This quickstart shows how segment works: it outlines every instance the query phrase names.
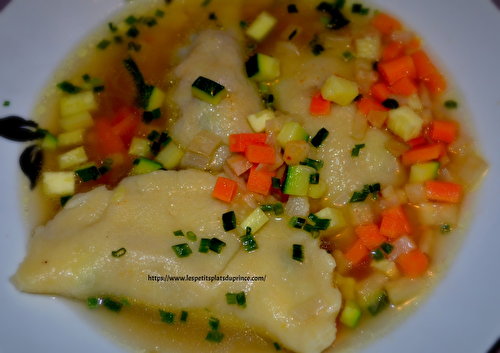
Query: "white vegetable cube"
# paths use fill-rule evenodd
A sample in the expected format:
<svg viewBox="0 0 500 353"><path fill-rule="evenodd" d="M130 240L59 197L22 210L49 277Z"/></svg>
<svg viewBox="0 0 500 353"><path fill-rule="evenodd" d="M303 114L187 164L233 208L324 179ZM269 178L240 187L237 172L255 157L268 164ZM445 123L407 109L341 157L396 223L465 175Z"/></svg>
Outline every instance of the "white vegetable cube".
<svg viewBox="0 0 500 353"><path fill-rule="evenodd" d="M330 219L330 223L329 228L333 230L345 227L347 223L343 214L342 210L334 208L328 207L326 207L321 210L315 213L315 215L322 219Z"/></svg>
<svg viewBox="0 0 500 353"><path fill-rule="evenodd" d="M357 83L334 75L328 78L322 87L321 92L323 98L343 106L350 104L356 97L359 93L359 88Z"/></svg>
<svg viewBox="0 0 500 353"><path fill-rule="evenodd" d="M66 131L71 131L81 129L86 129L90 127L94 124L91 114L87 111L86 111L62 117L59 121L61 128Z"/></svg>
<svg viewBox="0 0 500 353"><path fill-rule="evenodd" d="M63 96L60 100L60 108L61 116L63 117L83 112L94 110L97 106L94 95L92 91L85 91L79 93Z"/></svg>
<svg viewBox="0 0 500 353"><path fill-rule="evenodd" d="M389 117L388 115L387 125L390 130L405 141L408 141L419 136L421 133L424 120L410 108L406 106L403 106L396 109L389 111Z"/></svg>
<svg viewBox="0 0 500 353"><path fill-rule="evenodd" d="M83 144L84 136L84 129L75 129L77 130L69 131L65 132L58 135L58 145L62 147L72 146L76 145L80 145Z"/></svg>
<svg viewBox="0 0 500 353"><path fill-rule="evenodd" d="M53 196L58 197L62 196L73 195L75 191L75 173L71 171L72 172L44 172L42 175L42 188L44 193L48 196Z"/></svg>
<svg viewBox="0 0 500 353"><path fill-rule="evenodd" d="M254 235L266 222L268 222L269 218L258 206L240 225L241 229L245 231L247 227L251 227L251 231Z"/></svg>
<svg viewBox="0 0 500 353"><path fill-rule="evenodd" d="M410 108L414 110L421 110L423 109L423 105L417 93L413 93L408 97L408 101L407 103Z"/></svg>
<svg viewBox="0 0 500 353"><path fill-rule="evenodd" d="M375 61L379 59L381 54L381 41L380 36L376 35L374 36L370 36L363 38L358 39L355 41L356 51L356 57Z"/></svg>
<svg viewBox="0 0 500 353"><path fill-rule="evenodd" d="M147 107L146 108L147 111L152 111L162 106L166 96L164 92L158 88L154 87L150 96Z"/></svg>
<svg viewBox="0 0 500 353"><path fill-rule="evenodd" d="M88 158L82 145L76 148L62 154L58 156L58 163L60 169L66 169L71 168L88 161Z"/></svg>
<svg viewBox="0 0 500 353"><path fill-rule="evenodd" d="M258 42L262 41L272 30L277 23L277 19L264 10L263 12L258 15L258 16L254 21L248 28L246 31L246 35Z"/></svg>
<svg viewBox="0 0 500 353"><path fill-rule="evenodd" d="M255 132L265 132L266 122L267 121L275 118L275 115L273 111L267 109L257 113L247 116L248 121L250 125Z"/></svg>
<svg viewBox="0 0 500 353"><path fill-rule="evenodd" d="M184 155L184 152L178 145L171 141L162 149L154 160L162 164L165 169L173 169L179 166L181 162Z"/></svg>
<svg viewBox="0 0 500 353"><path fill-rule="evenodd" d="M150 140L143 138L133 137L130 145L128 153L131 155L146 157L150 156Z"/></svg>

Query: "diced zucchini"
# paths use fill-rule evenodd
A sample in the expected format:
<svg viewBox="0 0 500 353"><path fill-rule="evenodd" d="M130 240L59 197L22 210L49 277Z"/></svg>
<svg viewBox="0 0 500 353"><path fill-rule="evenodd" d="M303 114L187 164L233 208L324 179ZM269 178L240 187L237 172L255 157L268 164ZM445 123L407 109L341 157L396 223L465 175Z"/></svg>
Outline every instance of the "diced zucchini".
<svg viewBox="0 0 500 353"><path fill-rule="evenodd" d="M150 140L144 138L134 137L133 137L130 145L128 153L131 155L134 155L143 157L147 157L151 154L150 149Z"/></svg>
<svg viewBox="0 0 500 353"><path fill-rule="evenodd" d="M41 149L44 150L54 150L57 148L58 144L58 139L53 135L48 132L46 132L41 144Z"/></svg>
<svg viewBox="0 0 500 353"><path fill-rule="evenodd" d="M95 164L96 163L91 163L91 164L80 167L75 170L75 173L81 178L83 182L85 182L98 179L100 177L100 173L99 170Z"/></svg>
<svg viewBox="0 0 500 353"><path fill-rule="evenodd" d="M343 106L350 104L356 97L359 93L359 88L357 83L334 75L329 77L323 85L321 89L321 93L323 98Z"/></svg>
<svg viewBox="0 0 500 353"><path fill-rule="evenodd" d="M342 228L346 226L347 224L342 210L336 208L326 207L315 213L316 216L323 219L330 219L330 223L329 228L333 230Z"/></svg>
<svg viewBox="0 0 500 353"><path fill-rule="evenodd" d="M308 195L310 198L317 199L321 198L326 192L327 188L327 184L322 180L319 180L318 184L310 184L309 186Z"/></svg>
<svg viewBox="0 0 500 353"><path fill-rule="evenodd" d="M379 59L381 54L381 40L379 35L373 35L375 36L370 36L363 38L358 39L355 41L356 49L356 56L359 58L371 60L375 61Z"/></svg>
<svg viewBox="0 0 500 353"><path fill-rule="evenodd" d="M71 168L88 161L88 158L82 145L81 146L66 152L58 156L58 163L60 169L64 169Z"/></svg>
<svg viewBox="0 0 500 353"><path fill-rule="evenodd" d="M251 231L254 235L269 219L269 218L264 211L261 210L260 207L258 207L254 209L254 210L240 225L241 229L245 231L247 227L251 227Z"/></svg>
<svg viewBox="0 0 500 353"><path fill-rule="evenodd" d="M415 164L411 166L409 181L411 183L421 183L429 180L433 180L437 178L440 165L440 163L436 161L433 161L419 164Z"/></svg>
<svg viewBox="0 0 500 353"><path fill-rule="evenodd" d="M61 128L66 131L71 131L79 129L85 129L91 127L94 123L92 117L90 113L86 111L62 117L59 121Z"/></svg>
<svg viewBox="0 0 500 353"><path fill-rule="evenodd" d="M275 115L273 111L267 109L257 113L247 116L247 119L250 125L255 132L265 132L266 122L267 121L275 118Z"/></svg>
<svg viewBox="0 0 500 353"><path fill-rule="evenodd" d="M381 311L385 308L389 306L390 302L387 294L384 290L379 292L374 296L370 299L372 300L367 303L368 304L366 308L373 316L375 316Z"/></svg>
<svg viewBox="0 0 500 353"><path fill-rule="evenodd" d="M402 106L400 107L389 111L389 113L387 121L387 125L390 130L405 141L408 141L419 136L421 134L423 123L423 119L410 108L406 106Z"/></svg>
<svg viewBox="0 0 500 353"><path fill-rule="evenodd" d="M135 160L134 159L133 165L134 164L130 172L130 175L137 175L150 173L158 170L162 169L163 165L159 163L149 159L142 157L140 157Z"/></svg>
<svg viewBox="0 0 500 353"><path fill-rule="evenodd" d="M259 53L258 53L249 58L249 59L245 64L247 76L253 80L259 82L270 82L276 80L280 75L280 64L279 60L273 57Z"/></svg>
<svg viewBox="0 0 500 353"><path fill-rule="evenodd" d="M307 196L309 189L309 179L311 172L311 168L301 165L293 165L288 167L283 189L284 194L299 196Z"/></svg>
<svg viewBox="0 0 500 353"><path fill-rule="evenodd" d="M361 316L361 310L357 303L356 302L351 300L347 300L340 316L340 322L351 328L352 328L356 327L359 320Z"/></svg>
<svg viewBox="0 0 500 353"><path fill-rule="evenodd" d="M158 108L162 108L160 107L162 106L166 96L164 92L160 89L158 87L154 87L150 95L148 103L145 110L148 111L153 111Z"/></svg>
<svg viewBox="0 0 500 353"><path fill-rule="evenodd" d="M177 168L181 162L184 155L184 151L175 143L171 141L162 149L156 157L155 160L163 165L163 168L168 170Z"/></svg>
<svg viewBox="0 0 500 353"><path fill-rule="evenodd" d="M76 129L78 130L69 131L59 134L57 138L58 140L58 145L62 147L66 147L70 146L79 145L83 144L84 130L85 129Z"/></svg>
<svg viewBox="0 0 500 353"><path fill-rule="evenodd" d="M308 141L309 135L305 129L299 124L295 122L288 121L284 125L277 137L278 142L282 148L285 148L287 142L292 141L297 141L301 140Z"/></svg>
<svg viewBox="0 0 500 353"><path fill-rule="evenodd" d="M277 19L264 10L257 17L249 27L247 28L246 33L249 37L258 42L262 41L272 30L277 22Z"/></svg>
<svg viewBox="0 0 500 353"><path fill-rule="evenodd" d="M71 172L44 172L42 175L42 187L43 191L47 196L60 197L62 196L73 195L75 191L75 176L74 172L70 171Z"/></svg>
<svg viewBox="0 0 500 353"><path fill-rule="evenodd" d="M93 110L97 108L97 104L95 100L94 95L92 91L83 91L75 94L63 96L60 100L60 108L61 116L64 117L76 114Z"/></svg>
<svg viewBox="0 0 500 353"><path fill-rule="evenodd" d="M227 95L227 91L224 86L216 82L204 77L200 76L195 81L192 85L192 95L197 98L206 102L213 105L218 105L223 98Z"/></svg>

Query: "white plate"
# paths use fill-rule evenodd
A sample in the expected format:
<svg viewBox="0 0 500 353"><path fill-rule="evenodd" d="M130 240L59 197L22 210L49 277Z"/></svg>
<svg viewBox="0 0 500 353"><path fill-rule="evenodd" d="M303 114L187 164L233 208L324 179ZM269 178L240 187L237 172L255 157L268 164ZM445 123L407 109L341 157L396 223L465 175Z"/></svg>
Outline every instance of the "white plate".
<svg viewBox="0 0 500 353"><path fill-rule="evenodd" d="M362 352L486 352L500 335L500 275L500 234L498 226L500 187L500 157L497 153L500 149L500 12L491 1L449 0L379 0L374 2L395 14L421 35L453 76L465 97L479 136L479 143L491 168L480 192L476 212L463 245L448 273L418 310L388 335L372 343ZM0 352L122 352L121 348L100 334L74 312L53 298L18 293L8 280L25 254L26 234L19 195L18 180L21 176L17 160L22 148L19 144L0 140L0 304ZM57 65L86 34L118 8L126 5L125 0L14 0L0 13L0 117L12 114L29 117L38 93L50 78ZM10 107L1 106L4 100L10 101Z"/></svg>

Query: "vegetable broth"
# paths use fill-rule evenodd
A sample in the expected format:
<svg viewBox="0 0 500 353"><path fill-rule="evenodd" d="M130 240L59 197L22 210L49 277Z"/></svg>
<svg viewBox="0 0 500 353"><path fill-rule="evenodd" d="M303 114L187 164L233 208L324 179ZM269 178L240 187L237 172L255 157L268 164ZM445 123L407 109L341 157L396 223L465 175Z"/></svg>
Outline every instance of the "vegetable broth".
<svg viewBox="0 0 500 353"><path fill-rule="evenodd" d="M148 124L140 123L134 131L133 137L147 138L152 130L162 131L171 127L179 118L179 109L170 101L175 80L172 71L181 61L177 53L184 50L192 35L205 28L222 29L249 25L264 8L279 21L272 35L257 47L257 52L273 56L280 53L275 49L285 40L290 41L294 28L299 30L293 35L295 48L302 52L309 51L316 32L325 52L318 55L343 57L345 53L354 50L352 38L359 38L366 33L373 34L370 17L344 11L346 17L352 21L349 29L340 29L333 37L325 28L324 17L309 0L298 4L299 13L291 13L286 10L288 2L260 1L242 5L243 18L239 14L239 5L219 6L225 2L212 1L203 6L185 7L180 3L148 5L132 4L125 14L121 14L110 20L122 31L120 24L131 13L138 18L154 18L157 24L150 26L145 21L136 25L141 34L132 38L121 32L104 32L102 29L91 35L90 39L79 46L49 86L45 99L37 109L38 120L54 135L60 134L58 104L61 93L54 89L55 84L67 79L76 86L84 85L83 75L101 79L106 89L96 94L99 110L91 115L94 120L113 120L122 106L130 107L129 113L140 120L142 110L134 107L136 84L122 62L126 57L132 57L140 68L146 82L166 92L167 104L162 105L162 116ZM424 276L412 281L416 289L399 304L393 304L374 319L365 313L356 329L350 329L337 321L338 334L332 351L349 350L363 345L355 342L362 336L365 345L373 336L382 334L389 330L421 301L442 273L456 249L468 216L463 211L472 200L461 201L460 219L451 225L452 234L446 234L450 229L447 224L437 225L422 225L421 205L406 205L407 197L396 192L403 189L403 183L397 182L395 195L366 200L373 210L373 217L378 223L383 216L384 207L380 206L379 198L391 200L400 197L412 230L409 234L417 244L429 242L427 253L432 261ZM171 350L174 343L179 351L201 349L196 340L191 340L193 333L205 344L199 333L206 321L206 313L193 313L199 318L185 327L161 327L155 310L132 306L119 314L90 312L84 316L101 318L100 313L109 322L111 335L126 346L154 351ZM356 223L321 233L322 247L332 253L338 263L334 283L342 289L344 278L352 278L358 284L378 273L369 257L353 268L345 265L344 255L351 247L356 238ZM226 336L232 337L216 348L223 351L260 349L275 350L272 342L262 338L250 328L232 318L222 318L222 324L227 327ZM440 163L448 166L441 170L440 179L450 181L465 180L467 176L457 176L460 170L472 162L475 146L471 136L466 136L466 130L461 127L458 138L449 148L453 151ZM113 157L113 170L95 181L77 181L76 193L86 192L100 185L113 188L133 169L134 156L123 153ZM461 100L449 90L442 94L428 97L428 110L434 118L459 120L463 127L467 124ZM43 224L61 209L59 199L33 195L43 206L30 206L29 216L35 225ZM93 127L85 131L84 140L88 159L101 165L111 155L102 153L97 142L99 138ZM367 63L361 61L357 68L349 63L349 59L339 60L337 74L352 79L369 69L358 69ZM45 172L58 170L57 155L72 148L46 153ZM332 196L311 201L311 211L315 212L335 204ZM459 101L460 110L443 109L443 102L450 97ZM104 50L95 48L104 37L110 41ZM138 337L123 343L123 338L136 330ZM248 56L255 51L254 43L248 41ZM348 219L348 202L341 212ZM126 136L125 148L129 149L131 136ZM239 212L243 215L249 208L244 204ZM362 87L365 82L360 85L362 95L368 95L368 91ZM278 100L276 107L278 111L284 107ZM465 187L473 190L475 182ZM307 120L302 122L307 131ZM351 2L344 6L350 10ZM158 16L157 8L164 13ZM193 26L192 18L198 19ZM395 280L407 277L396 276ZM403 103L407 100L398 96Z"/></svg>

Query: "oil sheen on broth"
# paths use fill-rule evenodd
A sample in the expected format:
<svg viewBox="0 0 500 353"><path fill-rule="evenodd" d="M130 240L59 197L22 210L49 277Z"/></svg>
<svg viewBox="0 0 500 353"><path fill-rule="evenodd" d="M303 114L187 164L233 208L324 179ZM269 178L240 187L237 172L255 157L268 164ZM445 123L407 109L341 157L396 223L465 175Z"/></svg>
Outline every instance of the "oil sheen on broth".
<svg viewBox="0 0 500 353"><path fill-rule="evenodd" d="M292 276L307 279L320 289L327 282L328 299L319 297L295 308L290 317L306 322L327 312L337 326L332 351L355 349L389 330L422 299L452 257L467 216L461 209L488 166L478 155L458 93L450 88L451 80L429 60L421 39L374 5L356 2L284 1L209 1L133 3L79 46L55 76L36 112L43 126L63 142L68 132L81 131L81 142L45 149L44 173L79 170L93 162L100 175L88 181L75 177L75 194L92 193L70 199L62 213L60 195L47 196L41 185L30 197L30 218L35 227L59 215L31 240L41 251L30 250L13 281L21 291L56 294L98 303L97 307L83 312L124 346L147 351L274 351L294 345L293 340L282 342L273 327L247 313L252 310L252 293L263 300L280 296L262 283L217 286L206 292L247 293L246 308L221 303L206 309L202 293L198 303L179 292L158 300L159 284L150 279L151 297L144 293L148 277L139 260L151 257L161 263L182 263L211 254L198 254L200 238L216 237L226 243L218 258L227 253L226 266L240 274L269 275L267 285L283 292L283 301L293 301L292 288L272 284L274 269L250 262L248 255L272 267L281 262L266 259L283 256L269 250L279 238L291 263L282 268L285 283L290 265L304 265L290 255L291 244L304 246L306 254L314 254L319 273L300 272ZM160 225L171 230L163 243L153 221L136 220L138 239L123 238L129 245L102 239L113 250L126 249L123 258L97 255L89 245L66 229L71 212L76 220L79 207L90 220L76 226L87 239L98 236L85 229L116 213L129 199L140 206L143 190L156 190L166 196L157 204L176 211ZM63 128L59 98L72 95L54 87L64 81L93 94L97 107L88 110L92 121L87 127ZM42 249L59 229L73 242L59 239L52 243L64 249L81 246L69 270L62 261L53 266L60 274L46 281L48 271L37 261L51 256ZM244 151L234 149L234 135L268 133L263 141L251 144L274 152L274 163L266 163ZM192 83L202 74L226 88L228 92L217 105L192 96ZM248 79L245 63L256 54L279 61L279 74L269 79ZM267 222L252 234L260 247L247 253L241 251L240 238L247 233L240 224L249 217L254 230L258 222L253 214L258 208ZM138 91L145 86L158 88L165 95L153 119L138 101ZM167 256L143 250L132 264L120 271L121 261L150 240L139 238L146 232L157 234L157 249L164 247ZM265 10L277 22L263 40L248 38L248 29ZM230 203L210 194L219 175L239 185ZM61 169L61 155L83 145L87 160ZM160 167L175 170L147 173L134 163L141 156L148 160L161 160ZM221 234L220 215L233 210L239 227ZM190 244L194 255L178 259L170 247L179 243ZM177 229L197 233L195 242L170 234ZM170 145L177 161L159 159L162 149ZM197 202L206 207L199 209L201 224L184 207L195 209ZM206 341L208 332L224 333L220 342ZM255 174L270 183L279 181L282 186L254 184ZM119 313L104 308L107 298L120 307ZM308 176L304 194L295 175ZM318 145L313 138L323 129L329 133ZM158 138L167 130L171 141L163 146ZM137 65L144 82L130 68L131 60ZM189 189L200 190L196 200L190 199ZM146 150L130 147L146 140ZM61 275L84 268L79 276ZM109 267L102 277L92 272ZM161 185L157 182L169 182L180 190ZM120 219L108 221L119 230ZM175 198L176 193L187 198L184 203ZM330 219L324 230L320 225L323 219ZM295 350L313 348L297 344ZM256 123L246 117L257 114ZM188 314L187 320L181 320L183 310ZM175 314L172 325L167 314ZM202 286L183 289L198 291ZM95 255L95 264L87 259ZM149 150L156 143L158 151Z"/></svg>

